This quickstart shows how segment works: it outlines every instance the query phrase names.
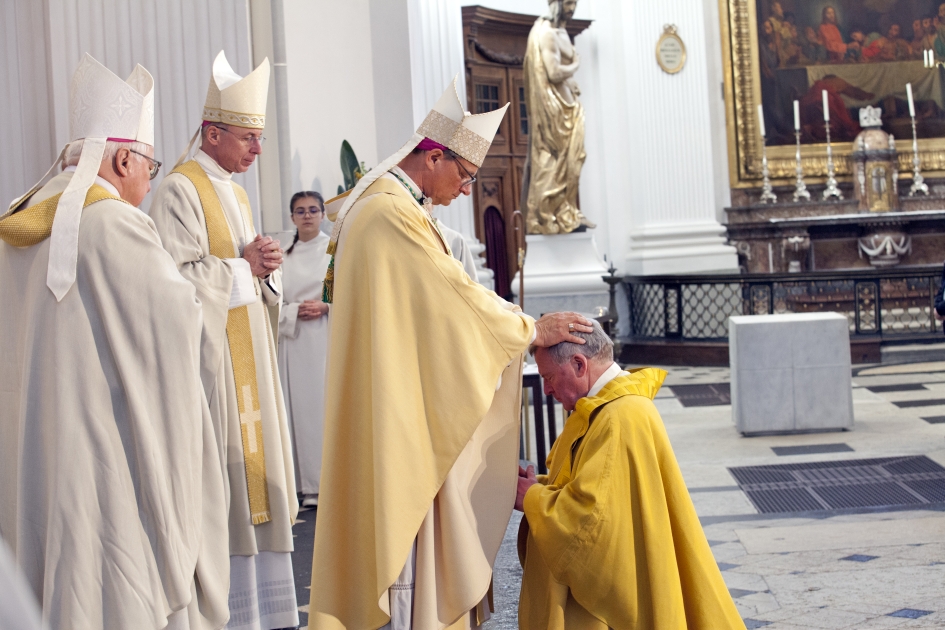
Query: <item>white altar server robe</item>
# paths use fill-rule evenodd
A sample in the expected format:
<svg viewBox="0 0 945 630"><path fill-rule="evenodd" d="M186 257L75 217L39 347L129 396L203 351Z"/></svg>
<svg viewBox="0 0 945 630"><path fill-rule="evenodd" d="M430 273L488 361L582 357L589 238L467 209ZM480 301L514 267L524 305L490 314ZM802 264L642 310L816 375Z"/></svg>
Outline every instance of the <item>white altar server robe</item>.
<svg viewBox="0 0 945 630"><path fill-rule="evenodd" d="M284 256L283 271L283 300L279 328L279 368L289 421L294 440L297 486L304 495L318 495L322 455L322 441L324 421L324 398L329 320L328 314L313 320L305 321L298 319L298 308L304 300L322 300L323 281L331 258L327 251L329 236L321 232L309 242L298 241L290 254Z"/></svg>

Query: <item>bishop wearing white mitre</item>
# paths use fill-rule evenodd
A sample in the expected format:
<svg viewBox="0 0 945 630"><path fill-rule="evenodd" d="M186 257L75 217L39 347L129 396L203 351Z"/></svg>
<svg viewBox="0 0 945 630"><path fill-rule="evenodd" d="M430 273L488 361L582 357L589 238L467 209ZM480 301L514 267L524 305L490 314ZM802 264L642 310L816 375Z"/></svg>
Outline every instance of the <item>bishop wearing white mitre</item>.
<svg viewBox="0 0 945 630"><path fill-rule="evenodd" d="M234 72L221 51L214 62L200 130L201 146L192 159L179 164L158 186L150 211L164 245L185 278L195 285L203 312L201 374L226 471L229 499L230 569L230 628L271 629L297 626L298 616L291 560L293 545L291 528L298 511L289 432L277 368L272 325L267 307L281 303L281 252L278 241L256 235L248 195L232 178L233 173L245 172L261 152L270 69L268 59L244 78Z"/></svg>
<svg viewBox="0 0 945 630"><path fill-rule="evenodd" d="M138 207L160 165L154 159L154 97L152 76L138 64L125 82L87 54L73 76L70 92L70 142L40 182L16 201L0 219L0 290L7 298L0 314L0 534L12 550L42 608L44 621L55 630L222 628L227 620L227 538L224 485L213 428L199 380L201 312L194 287L181 277L174 261L164 250L153 222ZM62 162L66 167L43 185Z"/></svg>

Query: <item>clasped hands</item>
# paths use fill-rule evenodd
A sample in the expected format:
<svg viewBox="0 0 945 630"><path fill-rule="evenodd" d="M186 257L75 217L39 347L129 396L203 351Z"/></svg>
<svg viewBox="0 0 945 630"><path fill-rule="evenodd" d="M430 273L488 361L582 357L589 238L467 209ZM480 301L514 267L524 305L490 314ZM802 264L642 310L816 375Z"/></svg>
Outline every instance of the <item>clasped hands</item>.
<svg viewBox="0 0 945 630"><path fill-rule="evenodd" d="M244 246L242 257L250 264L252 274L257 277L265 278L280 267L283 261L283 251L280 247L280 242L268 236L257 235L254 240Z"/></svg>
<svg viewBox="0 0 945 630"><path fill-rule="evenodd" d="M516 498L514 508L520 511L524 511L524 506L523 504L525 495L531 486L538 483L535 472L534 466L530 465L525 469L519 466L519 472Z"/></svg>
<svg viewBox="0 0 945 630"><path fill-rule="evenodd" d="M298 306L298 319L305 321L317 319L328 313L330 307L326 303L316 300L305 300Z"/></svg>

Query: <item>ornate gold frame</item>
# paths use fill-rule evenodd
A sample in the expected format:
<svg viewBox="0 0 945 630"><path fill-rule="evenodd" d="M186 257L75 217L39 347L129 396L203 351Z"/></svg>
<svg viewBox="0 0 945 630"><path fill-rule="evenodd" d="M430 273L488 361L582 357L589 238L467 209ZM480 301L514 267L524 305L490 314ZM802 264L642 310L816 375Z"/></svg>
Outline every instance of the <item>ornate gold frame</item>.
<svg viewBox="0 0 945 630"><path fill-rule="evenodd" d="M722 43L730 183L733 188L756 188L761 186L761 141L758 131L757 104L761 102L760 70L758 66L758 45L756 0L719 0ZM770 176L774 185L785 185L793 183L795 176L795 146L791 145L768 147L767 153ZM945 176L945 138L919 139L919 153L923 174L933 177ZM801 145L801 161L807 183L823 183L826 179L826 143ZM852 170L849 158L852 151L851 142L834 142L833 149L836 174L841 181L849 181ZM911 140L897 140L900 179L909 179L912 172L912 151Z"/></svg>

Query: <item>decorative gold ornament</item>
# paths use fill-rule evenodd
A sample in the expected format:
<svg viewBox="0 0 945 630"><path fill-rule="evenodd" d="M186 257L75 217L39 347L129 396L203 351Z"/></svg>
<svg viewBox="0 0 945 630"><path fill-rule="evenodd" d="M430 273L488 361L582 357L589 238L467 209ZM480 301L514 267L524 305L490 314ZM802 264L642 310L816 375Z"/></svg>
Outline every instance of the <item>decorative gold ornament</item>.
<svg viewBox="0 0 945 630"><path fill-rule="evenodd" d="M669 74L675 74L679 72L684 68L687 57L686 48L684 43L677 33L677 27L672 24L666 24L656 46L656 55L657 63L663 71Z"/></svg>

